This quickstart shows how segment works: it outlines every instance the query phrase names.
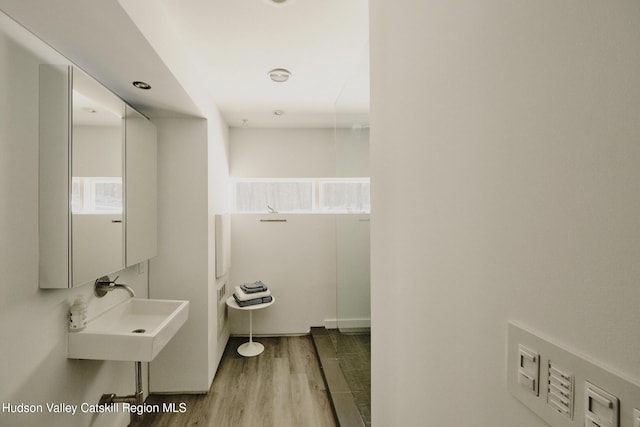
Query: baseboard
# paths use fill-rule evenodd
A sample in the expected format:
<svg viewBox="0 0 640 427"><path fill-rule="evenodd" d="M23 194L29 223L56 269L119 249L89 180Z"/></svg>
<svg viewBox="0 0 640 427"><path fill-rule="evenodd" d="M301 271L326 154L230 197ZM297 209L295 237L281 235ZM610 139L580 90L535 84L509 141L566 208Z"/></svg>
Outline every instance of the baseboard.
<svg viewBox="0 0 640 427"><path fill-rule="evenodd" d="M337 319L325 319L324 322L324 327L327 329L337 329Z"/></svg>
<svg viewBox="0 0 640 427"><path fill-rule="evenodd" d="M324 327L328 329L338 329L336 328L345 329L350 329L371 328L371 318L351 318L349 319L324 319Z"/></svg>

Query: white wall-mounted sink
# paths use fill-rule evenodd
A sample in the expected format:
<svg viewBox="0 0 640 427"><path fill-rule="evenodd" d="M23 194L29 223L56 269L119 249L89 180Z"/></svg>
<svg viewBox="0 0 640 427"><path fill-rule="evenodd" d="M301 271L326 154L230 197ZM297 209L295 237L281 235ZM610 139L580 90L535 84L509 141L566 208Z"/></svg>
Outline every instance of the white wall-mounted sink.
<svg viewBox="0 0 640 427"><path fill-rule="evenodd" d="M68 358L83 359L149 362L160 352L187 320L189 301L131 298L117 305L89 322L83 331L68 333Z"/></svg>

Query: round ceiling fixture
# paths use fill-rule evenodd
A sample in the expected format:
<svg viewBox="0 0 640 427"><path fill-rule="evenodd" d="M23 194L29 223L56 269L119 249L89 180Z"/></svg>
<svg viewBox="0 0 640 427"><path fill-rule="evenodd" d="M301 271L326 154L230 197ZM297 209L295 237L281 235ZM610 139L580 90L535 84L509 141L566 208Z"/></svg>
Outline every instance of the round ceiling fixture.
<svg viewBox="0 0 640 427"><path fill-rule="evenodd" d="M137 89L147 90L151 89L151 87L148 83L141 81L135 81L132 83L134 87L139 88Z"/></svg>
<svg viewBox="0 0 640 427"><path fill-rule="evenodd" d="M295 2L295 0L263 0L264 2L272 6L279 7L285 6L285 4L290 4Z"/></svg>
<svg viewBox="0 0 640 427"><path fill-rule="evenodd" d="M288 81L292 73L288 70L283 68L276 68L271 70L267 73L272 81L280 83Z"/></svg>
<svg viewBox="0 0 640 427"><path fill-rule="evenodd" d="M277 110L273 111L273 114L277 116L281 116L285 114L286 113L282 110Z"/></svg>

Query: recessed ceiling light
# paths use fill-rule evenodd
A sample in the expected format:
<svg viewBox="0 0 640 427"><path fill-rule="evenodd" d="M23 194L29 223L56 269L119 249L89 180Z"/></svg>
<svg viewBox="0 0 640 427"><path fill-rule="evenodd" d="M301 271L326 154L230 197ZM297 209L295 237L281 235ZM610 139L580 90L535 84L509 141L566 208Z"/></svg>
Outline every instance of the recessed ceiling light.
<svg viewBox="0 0 640 427"><path fill-rule="evenodd" d="M281 116L285 114L286 113L282 110L277 110L273 111L273 114L277 116Z"/></svg>
<svg viewBox="0 0 640 427"><path fill-rule="evenodd" d="M134 87L139 88L137 89L147 90L151 89L151 87L148 83L141 81L135 81L132 83Z"/></svg>
<svg viewBox="0 0 640 427"><path fill-rule="evenodd" d="M269 71L268 74L271 80L279 83L288 81L292 73L288 70L283 68L276 68Z"/></svg>
<svg viewBox="0 0 640 427"><path fill-rule="evenodd" d="M291 4L295 2L295 0L262 0L266 3L272 6L279 7L283 7L283 6Z"/></svg>

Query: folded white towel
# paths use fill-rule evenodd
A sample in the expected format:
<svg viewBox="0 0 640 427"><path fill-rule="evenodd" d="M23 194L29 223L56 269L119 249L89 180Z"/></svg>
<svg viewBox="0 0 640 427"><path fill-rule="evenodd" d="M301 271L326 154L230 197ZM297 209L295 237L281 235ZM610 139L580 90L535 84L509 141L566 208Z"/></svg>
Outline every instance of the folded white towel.
<svg viewBox="0 0 640 427"><path fill-rule="evenodd" d="M269 289L266 290L266 291L254 293L247 293L243 292L241 288L237 285L235 288L235 294L238 298L241 301L245 301L253 299L261 298L266 297L271 295L271 293Z"/></svg>

